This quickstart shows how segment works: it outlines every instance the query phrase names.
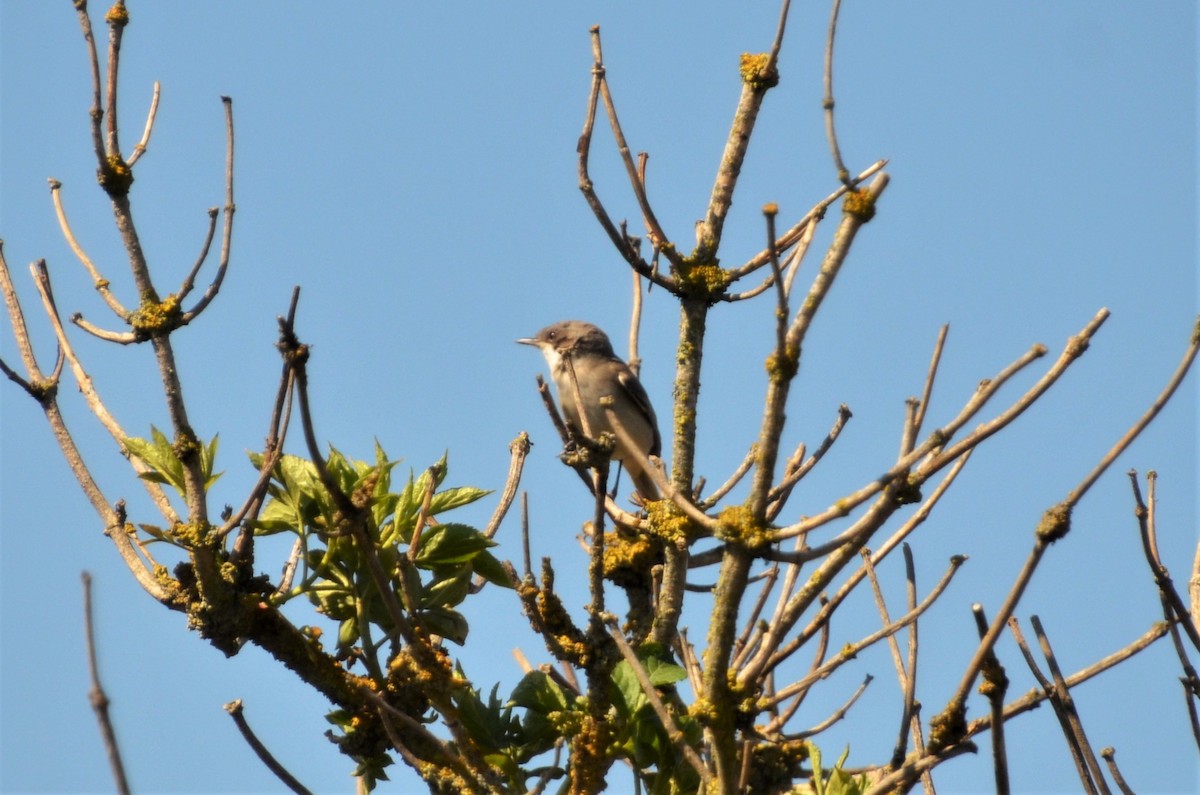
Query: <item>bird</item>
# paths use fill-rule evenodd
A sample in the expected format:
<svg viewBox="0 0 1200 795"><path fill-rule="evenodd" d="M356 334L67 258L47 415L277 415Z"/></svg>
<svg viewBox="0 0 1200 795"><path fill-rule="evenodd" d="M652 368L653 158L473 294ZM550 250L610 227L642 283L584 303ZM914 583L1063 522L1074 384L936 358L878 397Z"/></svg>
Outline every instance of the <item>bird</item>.
<svg viewBox="0 0 1200 795"><path fill-rule="evenodd" d="M654 481L641 463L646 457L661 455L661 439L655 413L645 389L628 365L615 354L608 336L596 325L578 320L565 320L545 327L530 338L517 339L518 343L538 347L546 359L566 421L581 431L585 428L594 438L607 431L618 437L611 457L624 465L643 502L659 500L659 493ZM606 397L612 399L611 408L640 455L634 454L614 431L601 402ZM582 423L575 397L577 385L587 426Z"/></svg>

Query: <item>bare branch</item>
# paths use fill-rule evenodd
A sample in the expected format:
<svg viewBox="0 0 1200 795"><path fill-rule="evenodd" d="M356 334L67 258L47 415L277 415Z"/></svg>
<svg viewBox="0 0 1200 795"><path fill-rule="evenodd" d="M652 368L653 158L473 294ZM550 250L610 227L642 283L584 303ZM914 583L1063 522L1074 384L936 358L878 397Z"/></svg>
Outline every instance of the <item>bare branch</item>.
<svg viewBox="0 0 1200 795"><path fill-rule="evenodd" d="M705 216L697 228L697 251L717 252L721 240L724 221L733 200L734 191L762 103L768 90L778 84L779 77L777 62L789 3L785 0L771 51L767 56L743 56L742 69L742 91L722 156Z"/></svg>
<svg viewBox="0 0 1200 795"><path fill-rule="evenodd" d="M858 641L847 645L837 657L825 663L809 674L785 688L780 689L778 693L771 701L778 703L815 682L828 676L858 654L862 650L891 635L913 622L935 602L965 560L960 555L950 559L950 565L934 588L916 608L907 612L899 619ZM774 669L777 662L769 666Z"/></svg>
<svg viewBox="0 0 1200 795"><path fill-rule="evenodd" d="M584 128L577 144L579 188L598 221L609 236L614 246L637 273L669 290L674 282L658 273L642 258L627 236L621 233L611 219L596 193L588 169L591 142L595 121L597 105L605 84L605 69L600 48L599 26L594 26L591 31L593 55L592 82ZM613 124L614 128L619 130L619 125ZM615 109L612 116L615 121ZM607 101L611 103L611 96Z"/></svg>
<svg viewBox="0 0 1200 795"><path fill-rule="evenodd" d="M697 505L702 510L708 510L713 507L740 482L753 465L756 455L756 445L751 444L749 451L724 484L723 484Z"/></svg>
<svg viewBox="0 0 1200 795"><path fill-rule="evenodd" d="M299 795L311 795L310 791L305 787L285 768L278 761L258 738L249 726L243 714L243 702L238 699L223 706L226 712L230 715L242 736L257 756L272 773L286 786L293 792Z"/></svg>
<svg viewBox="0 0 1200 795"><path fill-rule="evenodd" d="M128 321L130 313L109 290L109 281L101 275L76 238L67 218L61 195L61 182L56 179L49 179L52 201L63 236L92 279L93 285L109 307L120 319Z"/></svg>
<svg viewBox="0 0 1200 795"><path fill-rule="evenodd" d="M144 154L147 149L153 128L159 103L161 87L159 81L154 82L152 97L142 138L134 148L128 161L128 164L131 168L137 160Z"/></svg>
<svg viewBox="0 0 1200 795"><path fill-rule="evenodd" d="M823 101L823 108L825 112L826 132L838 178L842 183L847 183L849 179L849 174L843 161L835 130L834 117L833 70L833 51L838 17L842 0L833 0L827 35L824 62L824 85L825 93Z"/></svg>
<svg viewBox="0 0 1200 795"><path fill-rule="evenodd" d="M1122 663L1136 654L1144 650L1167 634L1167 626L1162 622L1158 622L1146 632L1126 646L1068 677L1064 680L1068 688L1073 688ZM1005 706L1003 717L1006 721L1038 706L1050 696L1043 690L1034 690ZM985 715L970 722L967 727L966 737L972 737L991 728L993 722L990 715Z"/></svg>
<svg viewBox="0 0 1200 795"><path fill-rule="evenodd" d="M833 426L809 459L800 466L799 461L803 457L804 447L800 446L786 465L783 479L768 494L769 503L766 519L773 521L783 509L795 485L816 466L837 440L846 424L853 415L849 407L844 403L839 405L837 417Z"/></svg>
<svg viewBox="0 0 1200 795"><path fill-rule="evenodd" d="M94 634L91 589L91 574L85 571L81 576L83 585L85 636L88 666L91 679L91 688L89 692L89 700L96 715L117 792L127 795L130 791L114 729L108 713L110 703L101 683L99 677Z"/></svg>
<svg viewBox="0 0 1200 795"><path fill-rule="evenodd" d="M792 739L805 739L816 735L824 731L845 717L849 710L864 692L873 680L873 675L867 674L863 681L847 701L825 720L809 729L799 732L794 735L787 735Z"/></svg>
<svg viewBox="0 0 1200 795"><path fill-rule="evenodd" d="M142 338L133 332L120 332L110 331L99 327L85 320L80 313L73 313L70 320L74 325L99 339L121 345L127 345L139 342Z"/></svg>
<svg viewBox="0 0 1200 795"><path fill-rule="evenodd" d="M669 238L663 230L649 202L645 189L644 172L635 164L617 117L615 106L605 75L601 48L599 26L593 26L590 31L594 61L594 75L596 68L600 70L598 77L600 93L619 153L643 217L645 225L648 230L651 244L675 264L679 264L680 259Z"/></svg>
<svg viewBox="0 0 1200 795"><path fill-rule="evenodd" d="M518 489L525 459L530 451L532 445L526 432L521 432L508 447L511 453L509 470L504 487L497 505L483 532L486 537L493 538L509 509Z"/></svg>
<svg viewBox="0 0 1200 795"><path fill-rule="evenodd" d="M1145 557L1163 601L1167 620L1179 623L1195 648L1200 652L1200 634L1190 619L1189 612L1162 561L1157 548L1155 515L1157 474L1152 471L1147 474L1149 497L1149 507L1142 499L1135 471L1130 470L1129 475L1135 498L1135 515L1139 523L1139 530ZM1185 656L1180 659L1186 669L1191 667ZM1194 670L1190 676L1195 677Z"/></svg>
<svg viewBox="0 0 1200 795"><path fill-rule="evenodd" d="M1117 443L1102 460L1067 497L1063 502L1047 510L1036 532L1034 547L988 632L970 663L948 709L960 709L987 654L994 645L1048 546L1069 531L1071 510L1104 470L1145 427L1174 392L1194 360L1200 344L1200 334L1194 333L1182 361L1165 388L1153 405ZM1073 337L1057 363L1014 407L985 427L994 426L1002 419L1014 416L1013 409L1022 404L1026 406L1049 387L1054 378L1085 350L1090 337L1108 315L1107 310L1101 310L1080 335ZM982 427L971 436L985 432ZM993 434L1002 425L989 429ZM972 437L955 446L960 447ZM1036 396L1027 401L1027 396Z"/></svg>
<svg viewBox="0 0 1200 795"><path fill-rule="evenodd" d="M1091 793L1107 792L1107 788L1091 749L1082 733L1069 691L1050 650L1039 621L1035 617L1031 619L1044 655L1052 671L1053 681L1046 678L1037 665L1014 617L1008 621L1008 625L1030 669L1049 699L1061 726L1084 790Z"/></svg>
<svg viewBox="0 0 1200 795"><path fill-rule="evenodd" d="M13 330L14 338L29 380L27 381L4 365L4 373L32 395L31 384L45 380L36 359L20 302L15 289L4 253L2 240L0 240L0 291L3 295L6 308Z"/></svg>
<svg viewBox="0 0 1200 795"><path fill-rule="evenodd" d="M107 106L106 110L107 124L107 150L110 155L119 155L120 149L118 136L117 97L120 49L124 28L128 21L124 0L117 0L105 17L110 29L107 64L108 68L106 87Z"/></svg>
<svg viewBox="0 0 1200 795"><path fill-rule="evenodd" d="M1004 700L1009 683L1006 673L993 650L988 656L984 668L984 683L980 689L989 702L993 730L992 737L993 765L997 795L1007 795L1010 791L1009 773L1003 714ZM980 640L987 636L988 624L982 605L977 603L971 606ZM1016 631L1015 618L1009 624Z"/></svg>
<svg viewBox="0 0 1200 795"><path fill-rule="evenodd" d="M195 279L208 256L215 233L218 209L214 207L207 211L209 221L205 237L199 254L192 268L185 278L177 294L179 300L183 301L190 293L194 287Z"/></svg>
<svg viewBox="0 0 1200 795"><path fill-rule="evenodd" d="M933 386L944 348L950 324L944 324L939 330L938 336L934 348L922 393L918 403L918 409L913 424L915 434L919 434L929 407Z"/></svg>
<svg viewBox="0 0 1200 795"><path fill-rule="evenodd" d="M190 310L183 313L180 323L187 324L196 318L216 296L220 289L230 261L233 219L236 208L234 201L234 130L231 98L224 95L221 99L224 107L226 126L225 200L221 252L216 275L197 304ZM207 242L200 261L205 258L207 251Z"/></svg>
<svg viewBox="0 0 1200 795"><path fill-rule="evenodd" d="M1125 449L1132 443L1158 414L1175 392L1190 369L1200 349L1200 334L1193 330L1190 342L1181 361L1163 389L1148 409L1113 446L1088 474L1067 497L1066 504L1076 505L1096 481Z"/></svg>
<svg viewBox="0 0 1200 795"><path fill-rule="evenodd" d="M104 168L106 155L102 133L103 110L102 105L102 88L97 49L86 2L80 2L75 4L80 24L87 48L88 58L91 73L92 91L92 102L89 112L93 149L99 165Z"/></svg>
<svg viewBox="0 0 1200 795"><path fill-rule="evenodd" d="M807 235L811 236L817 223L824 217L830 207L847 193L851 188L843 184L816 205L791 227L776 239L773 249L779 253L785 252ZM727 271L732 283L749 274L769 264L772 247L768 246L741 265ZM851 186L857 186L882 170L887 164L888 160L878 160L851 181ZM729 296L728 300L736 300L738 296Z"/></svg>
<svg viewBox="0 0 1200 795"><path fill-rule="evenodd" d="M1115 751L1111 746L1101 749L1100 754L1104 759L1114 780L1118 787L1124 795L1135 795L1133 790L1126 783L1116 763L1115 756Z"/></svg>

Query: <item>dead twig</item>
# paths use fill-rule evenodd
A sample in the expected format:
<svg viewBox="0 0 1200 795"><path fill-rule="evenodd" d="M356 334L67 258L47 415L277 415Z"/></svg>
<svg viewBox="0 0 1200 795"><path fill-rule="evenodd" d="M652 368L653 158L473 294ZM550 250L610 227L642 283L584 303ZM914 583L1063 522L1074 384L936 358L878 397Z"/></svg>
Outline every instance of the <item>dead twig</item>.
<svg viewBox="0 0 1200 795"><path fill-rule="evenodd" d="M226 712L230 715L242 736L257 756L272 773L289 789L298 795L311 795L311 791L305 787L276 759L259 739L250 727L243 714L243 702L238 699L223 706Z"/></svg>
<svg viewBox="0 0 1200 795"><path fill-rule="evenodd" d="M114 729L109 714L110 702L100 682L94 636L91 588L92 580L90 573L84 571L81 576L84 598L84 621L87 658L91 682L89 693L89 701L96 716L114 780L115 787L118 792L127 795L130 791Z"/></svg>

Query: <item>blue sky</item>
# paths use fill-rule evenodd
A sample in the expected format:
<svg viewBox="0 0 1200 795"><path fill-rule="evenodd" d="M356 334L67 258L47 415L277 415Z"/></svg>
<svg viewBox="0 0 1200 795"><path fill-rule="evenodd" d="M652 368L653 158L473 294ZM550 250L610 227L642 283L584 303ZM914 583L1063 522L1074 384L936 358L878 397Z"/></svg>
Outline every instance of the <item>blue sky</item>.
<svg viewBox="0 0 1200 795"><path fill-rule="evenodd" d="M578 195L575 154L590 78L589 26L601 24L609 78L631 148L650 152L650 196L667 233L685 242L706 204L738 91L738 54L768 49L778 13L775 3L540 3L483 5L133 2L122 62L123 139L127 150L140 134L154 79L163 83L158 121L132 193L144 245L163 291L174 289L197 255L209 207L221 204L224 142L220 95L233 96L238 143L233 263L218 301L176 340L195 428L222 441L213 504L238 503L254 475L243 453L262 444L278 369L274 321L300 283L299 334L310 343L318 435L354 457L370 457L374 439L418 471L450 450L450 483L500 487L510 439L527 429L536 443L526 474L536 555L552 554L564 583L587 564L573 537L590 510L576 479L555 460L556 440L532 387L542 359L512 342L559 318L587 318L620 337L629 316L629 274ZM1008 432L985 444L913 544L923 593L957 552L971 559L923 622L920 697L929 716L944 704L974 646L970 603L995 610L1027 553L1040 512L1063 497L1153 400L1183 352L1196 312L1196 7L1182 1L1147 4L1076 2L1011 6L942 2L845 4L835 68L841 148L852 172L887 157L892 183L810 333L789 411L788 443L818 442L844 401L856 415L829 457L796 493L784 518L814 513L884 470L895 456L905 397L919 392L938 327L952 325L929 421L949 420L977 384L1039 341L1056 351L1103 306L1113 313L1083 359ZM3 792L79 792L111 789L86 694L78 572L93 571L102 670L133 786L143 792L269 792L280 788L238 737L221 704L242 697L251 723L289 768L314 791L350 791L349 764L323 738L325 704L254 648L228 661L135 587L58 456L37 406L8 383L0 388L0 776ZM0 5L0 232L46 367L54 350L24 266L46 257L60 306L108 327L112 321L58 232L45 179L59 178L76 234L128 304L130 283L105 199L95 185L86 114L90 90L82 39L70 4L9 0ZM1157 597L1140 555L1126 470L1158 470L1160 545L1178 583L1186 581L1197 537L1195 376L1158 420L1095 487L1075 514L1073 534L1052 548L1017 615L1041 616L1064 668L1073 672L1134 639L1158 617ZM762 248L761 205L777 201L782 223L798 217L835 186L821 120L820 50L829 8L802 2L792 10L777 89L768 96L728 223L721 259L732 266ZM1193 792L1198 773L1171 653L1165 643L1074 695L1095 746L1110 745L1137 792ZM697 470L720 483L757 432L773 316L767 300L714 308L704 366ZM818 724L871 672L877 679L851 714L820 741L833 756L848 742L853 765L887 758L900 698L887 654L869 653L822 685L800 723ZM77 337L78 347L115 415L136 436L167 425L149 352ZM511 649L545 660L510 593L494 591L475 608L464 665L482 687L519 679ZM1015 792L1078 790L1052 711L1043 708L1009 725ZM138 487L69 384L61 390L69 421L110 498L127 497L136 521L152 521ZM662 291L647 298L641 349L645 385L664 419L670 400L677 309ZM612 215L641 224L605 129L597 132L592 173ZM939 767L940 792L989 791L987 755ZM851 642L878 626L867 599L850 603L831 643ZM1011 643L999 646L1017 695L1033 686ZM901 561L880 568L896 606L903 597ZM995 411L1043 372L1037 365L999 395ZM501 556L519 558L515 520L501 529ZM413 791L414 779L396 766L394 792ZM482 524L493 506L487 501L462 518ZM7 332L0 356L19 361ZM259 565L278 574L265 546Z"/></svg>

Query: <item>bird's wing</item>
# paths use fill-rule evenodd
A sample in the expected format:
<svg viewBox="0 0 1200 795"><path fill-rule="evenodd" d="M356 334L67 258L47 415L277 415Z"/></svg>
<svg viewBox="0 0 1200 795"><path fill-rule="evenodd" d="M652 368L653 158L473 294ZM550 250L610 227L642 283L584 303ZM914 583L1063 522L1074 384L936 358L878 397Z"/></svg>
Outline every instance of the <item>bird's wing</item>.
<svg viewBox="0 0 1200 795"><path fill-rule="evenodd" d="M653 433L653 440L648 455L661 456L661 438L657 423L656 416L645 389L635 375L627 367L622 369L618 376L618 381L636 406L642 410L648 419Z"/></svg>

